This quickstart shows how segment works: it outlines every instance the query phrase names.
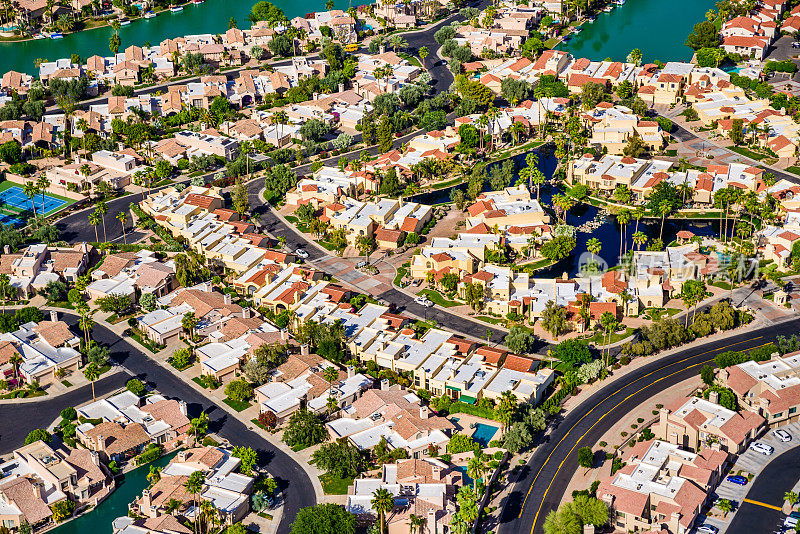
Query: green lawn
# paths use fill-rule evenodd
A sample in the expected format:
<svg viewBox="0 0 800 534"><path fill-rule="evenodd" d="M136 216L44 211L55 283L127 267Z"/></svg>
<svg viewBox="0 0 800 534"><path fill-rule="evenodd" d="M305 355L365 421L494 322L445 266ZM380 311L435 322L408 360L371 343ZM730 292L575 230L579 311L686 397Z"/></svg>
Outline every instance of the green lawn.
<svg viewBox="0 0 800 534"><path fill-rule="evenodd" d="M463 182L463 178L459 177L445 182L436 183L432 185L432 189L437 190L452 186Z"/></svg>
<svg viewBox="0 0 800 534"><path fill-rule="evenodd" d="M399 286L401 281L408 273L408 268L411 266L408 262L397 268L397 274L394 279L393 282L394 285Z"/></svg>
<svg viewBox="0 0 800 534"><path fill-rule="evenodd" d="M473 318L492 324L502 324L506 321L503 318L487 316L479 315L480 316L476 316Z"/></svg>
<svg viewBox="0 0 800 534"><path fill-rule="evenodd" d="M612 344L628 337L632 335L637 329L629 327L626 327L625 332L616 332L610 335L610 339L606 337L604 333L600 332L597 332L592 336L588 338L584 338L585 341L599 345Z"/></svg>
<svg viewBox="0 0 800 534"><path fill-rule="evenodd" d="M754 160L760 161L765 158L770 157L767 155L758 153L743 147L738 147L734 146L729 149L739 154Z"/></svg>
<svg viewBox="0 0 800 534"><path fill-rule="evenodd" d="M559 40L556 38L549 38L551 39L547 39L544 43L545 48L550 49L551 49L558 44Z"/></svg>
<svg viewBox="0 0 800 534"><path fill-rule="evenodd" d="M353 485L353 477L345 478L338 478L327 472L319 477L325 494L330 495L346 495L348 492L348 486Z"/></svg>
<svg viewBox="0 0 800 534"><path fill-rule="evenodd" d="M435 304L444 307L451 307L461 305L462 303L450 300L446 298L440 293L437 291L429 289L425 289L421 291L420 290L419 295L424 295Z"/></svg>
<svg viewBox="0 0 800 534"><path fill-rule="evenodd" d="M64 385L66 387L72 387L72 382L71 384L67 379L61 381L62 385Z"/></svg>
<svg viewBox="0 0 800 534"><path fill-rule="evenodd" d="M243 411L251 406L251 403L247 401L243 402L234 400L229 398L225 398L223 402L235 410L235 411L239 412Z"/></svg>

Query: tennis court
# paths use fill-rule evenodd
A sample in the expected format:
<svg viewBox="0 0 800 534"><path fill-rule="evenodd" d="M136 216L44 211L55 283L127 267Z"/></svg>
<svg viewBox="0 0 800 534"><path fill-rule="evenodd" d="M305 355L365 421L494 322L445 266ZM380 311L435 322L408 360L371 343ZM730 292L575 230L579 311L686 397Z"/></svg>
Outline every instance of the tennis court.
<svg viewBox="0 0 800 534"><path fill-rule="evenodd" d="M0 192L0 215L12 214L27 211L32 211L31 204L31 199L25 195L22 188L17 186L13 186ZM46 215L52 211L59 208L64 205L66 201L48 195L36 194L32 200L37 215Z"/></svg>

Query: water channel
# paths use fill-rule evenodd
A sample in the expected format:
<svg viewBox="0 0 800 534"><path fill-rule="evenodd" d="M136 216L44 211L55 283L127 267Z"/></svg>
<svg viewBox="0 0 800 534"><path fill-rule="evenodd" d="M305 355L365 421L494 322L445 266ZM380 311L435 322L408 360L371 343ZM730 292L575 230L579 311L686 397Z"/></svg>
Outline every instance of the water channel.
<svg viewBox="0 0 800 534"><path fill-rule="evenodd" d="M624 5L615 7L610 13L600 13L595 21L584 23L581 33L574 35L567 43L563 43L558 47L569 52L574 56L600 60L608 58L623 62L632 49L639 48L643 53L644 62L661 61L688 61L692 56L692 50L685 45L685 40L695 24L702 21L707 10L713 7L717 0L627 0Z"/></svg>
<svg viewBox="0 0 800 534"><path fill-rule="evenodd" d="M236 18L239 28L249 28L251 24L247 17L255 0L206 0L201 5L185 4L182 12L173 13L168 10L151 19L138 19L120 29L120 35L122 42L121 51L132 44L142 46L148 43L154 46L167 38L173 38L189 34L224 33L228 28L228 22L231 17ZM12 70L38 75L35 63L38 57L52 61L77 53L84 59L95 54L110 56L109 39L114 32L109 26L65 35L61 40L40 39L17 42L0 42L0 73ZM325 9L326 0L309 0L301 2L294 0L273 0L273 4L281 8L289 19ZM335 7L344 10L365 3L365 0L334 0Z"/></svg>
<svg viewBox="0 0 800 534"><path fill-rule="evenodd" d="M81 516L50 531L49 534L113 534L112 523L115 518L128 515L128 505L141 494L142 490L148 486L147 475L151 466L163 467L169 463L174 454L168 454L151 463L128 472L122 477L117 478L117 489L95 509L86 514Z"/></svg>

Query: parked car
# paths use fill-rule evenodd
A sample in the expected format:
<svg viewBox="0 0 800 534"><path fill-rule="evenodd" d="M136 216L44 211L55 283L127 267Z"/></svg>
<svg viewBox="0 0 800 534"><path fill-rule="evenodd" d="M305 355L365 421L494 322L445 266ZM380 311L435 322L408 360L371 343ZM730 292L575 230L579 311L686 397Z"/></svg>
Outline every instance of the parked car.
<svg viewBox="0 0 800 534"><path fill-rule="evenodd" d="M697 528L697 532L699 533L706 534L718 534L720 530L716 527L712 525L708 524L702 524Z"/></svg>
<svg viewBox="0 0 800 534"><path fill-rule="evenodd" d="M781 429L776 429L771 433L778 439L783 442L789 442L793 439L792 438L791 434L785 430Z"/></svg>
<svg viewBox="0 0 800 534"><path fill-rule="evenodd" d="M755 452L768 456L772 455L774 451L774 448L768 445L758 442L754 442L749 445L749 448Z"/></svg>
<svg viewBox="0 0 800 534"><path fill-rule="evenodd" d="M295 254L299 257L304 259L308 259L309 255L304 249L300 248L299 248L295 250Z"/></svg>
<svg viewBox="0 0 800 534"><path fill-rule="evenodd" d="M783 526L787 528L793 529L796 527L798 523L798 519L794 517L788 516L784 521Z"/></svg>
<svg viewBox="0 0 800 534"><path fill-rule="evenodd" d="M416 303L425 307L431 307L433 306L433 302L432 302L428 299L425 297L421 297L419 296L414 298L414 300Z"/></svg>
<svg viewBox="0 0 800 534"><path fill-rule="evenodd" d="M732 483L739 485L745 485L748 483L748 479L744 476L740 475L730 475L726 477L726 480Z"/></svg>

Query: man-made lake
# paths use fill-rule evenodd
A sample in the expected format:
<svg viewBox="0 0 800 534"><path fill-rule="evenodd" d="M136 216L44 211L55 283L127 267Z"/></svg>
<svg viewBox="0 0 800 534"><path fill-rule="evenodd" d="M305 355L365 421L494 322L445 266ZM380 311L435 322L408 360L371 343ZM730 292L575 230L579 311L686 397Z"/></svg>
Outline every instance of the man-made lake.
<svg viewBox="0 0 800 534"><path fill-rule="evenodd" d="M620 263L621 244L625 250L635 249L632 236L636 230L636 221L632 220L627 226L624 236L621 228L614 216L588 204L578 204L569 211L565 223L576 228L576 247L570 256L557 264L539 273L541 277L561 276L565 272L571 277L579 274L581 266L586 264L587 243L589 239L596 238L600 240L602 245L600 253L595 256L594 261L604 268L616 266ZM678 230L688 230L699 236L715 236L719 234L719 224L717 219L709 220L677 220L665 222L662 240L667 245L675 240ZM451 188L416 195L408 200L430 204L449 203ZM661 220L641 219L638 229L648 236L648 243L659 238ZM548 177L552 176L556 168L557 161L551 152L539 153L539 168ZM547 211L552 208L552 196L561 192L549 184L544 184L540 191L540 202ZM518 169L525 167L525 154L513 157ZM551 226L561 222L551 216ZM458 187L466 190L466 182ZM595 220L598 224L588 224Z"/></svg>
<svg viewBox="0 0 800 534"><path fill-rule="evenodd" d="M660 61L687 61L692 58L693 51L685 45L685 40L695 24L702 21L707 10L714 7L716 0L627 0L623 6L618 6L610 13L600 13L595 21L585 23L581 32L566 43L562 43L558 48L569 52L576 57L584 57L594 60L603 60L607 58L618 61L624 61L631 50L635 48L642 50L644 62Z"/></svg>
<svg viewBox="0 0 800 534"><path fill-rule="evenodd" d="M117 479L117 489L95 509L76 519L55 528L48 533L53 534L113 534L112 522L117 518L128 514L128 506L149 484L146 478L151 465L161 467L166 466L175 454L169 454L149 464L131 471Z"/></svg>
<svg viewBox="0 0 800 534"><path fill-rule="evenodd" d="M237 19L239 29L249 28L251 24L247 17L255 0L234 1L224 0L207 0L201 5L186 4L181 13L162 12L153 19L138 19L120 29L122 43L120 51L131 45L143 46L148 43L155 46L163 40L189 34L224 33L228 28L229 18ZM92 55L110 56L109 38L114 34L110 26L66 35L60 40L43 39L20 42L0 42L0 73L12 70L38 75L35 65L37 58L46 59L50 61L70 56L74 53L79 54L83 60ZM274 0L273 4L281 8L289 19L325 9L325 0L313 0L301 2L290 0ZM343 10L366 2L361 1L335 0L335 7Z"/></svg>

